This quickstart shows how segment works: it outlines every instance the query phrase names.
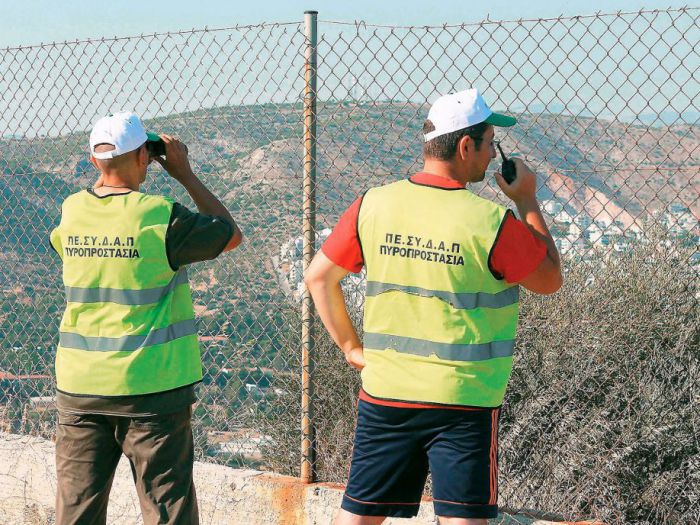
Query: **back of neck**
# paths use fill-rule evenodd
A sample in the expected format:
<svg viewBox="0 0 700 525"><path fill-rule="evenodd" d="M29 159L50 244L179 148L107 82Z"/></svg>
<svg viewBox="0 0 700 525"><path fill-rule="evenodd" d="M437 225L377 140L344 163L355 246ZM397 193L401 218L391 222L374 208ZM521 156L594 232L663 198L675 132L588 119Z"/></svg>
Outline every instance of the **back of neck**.
<svg viewBox="0 0 700 525"><path fill-rule="evenodd" d="M427 159L426 158L422 172L428 173L448 179L457 182L463 186L469 181L463 180L463 176L455 169L451 162L447 161L442 161L435 159Z"/></svg>
<svg viewBox="0 0 700 525"><path fill-rule="evenodd" d="M115 175L102 173L95 185L94 190L96 194L101 195L125 193L139 190L139 184L133 182L127 179Z"/></svg>

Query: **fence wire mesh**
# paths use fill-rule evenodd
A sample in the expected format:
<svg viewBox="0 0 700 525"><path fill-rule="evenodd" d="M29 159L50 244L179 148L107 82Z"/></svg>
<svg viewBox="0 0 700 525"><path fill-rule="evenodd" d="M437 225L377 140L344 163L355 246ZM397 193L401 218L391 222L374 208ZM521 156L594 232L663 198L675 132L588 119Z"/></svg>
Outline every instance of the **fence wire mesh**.
<svg viewBox="0 0 700 525"><path fill-rule="evenodd" d="M520 125L496 132L507 150L521 155L539 174L538 194L566 265L567 285L553 298L525 297L514 370L501 421L500 503L510 510L539 509L570 520L591 517L610 523L691 523L700 520L697 489L689 482L698 476L697 400L698 338L698 184L698 66L698 10L679 10L436 27L386 27L339 23L324 28L319 44L319 154L318 223L331 228L347 205L367 188L411 175L422 168L420 141L422 125L432 96L469 86L482 86L486 99L516 115ZM319 471L322 479L345 480L349 460L358 378L343 365L333 344L323 333L318 337L315 381ZM348 301L359 325L364 279L352 276L345 282ZM476 188L477 193L505 204L492 176Z"/></svg>
<svg viewBox="0 0 700 525"><path fill-rule="evenodd" d="M421 127L435 95L472 86L480 88L491 105L517 116L520 125L498 132L505 150L519 154L538 172L538 193L566 265L567 285L553 298L524 297L515 367L501 421L500 502L507 512L497 522L529 523L526 513L574 519L598 519L610 523L695 523L700 521L698 429L698 281L700 98L700 8L431 27L389 27L320 21L318 52L316 236L320 245L347 206L369 187L407 177L421 169ZM0 423L13 457L51 463L40 440L17 438L17 433L52 439L55 423L53 360L63 302L59 262L48 247L48 233L58 220L62 198L92 184L97 174L87 158L87 131L96 117L118 109L135 109L153 130L178 135L189 145L193 168L240 222L246 238L240 249L215 261L194 265L190 274L198 320L205 374L194 413L197 458L207 462L300 474L301 361L303 109L305 36L302 23L289 23L60 43L0 50L0 208L1 212ZM317 479L343 482L347 475L359 381L317 323L313 345L313 414ZM161 171L152 170L144 190L170 195L192 208L190 197ZM361 327L364 277L351 274L343 284L352 316ZM506 205L491 176L473 190ZM15 460L0 475L19 476Z"/></svg>

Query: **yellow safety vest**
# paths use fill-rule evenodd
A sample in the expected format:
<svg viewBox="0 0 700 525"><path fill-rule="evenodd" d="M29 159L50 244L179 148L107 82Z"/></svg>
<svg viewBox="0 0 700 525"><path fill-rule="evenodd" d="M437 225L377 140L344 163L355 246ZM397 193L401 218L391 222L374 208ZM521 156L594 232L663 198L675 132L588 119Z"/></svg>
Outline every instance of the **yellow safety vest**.
<svg viewBox="0 0 700 525"><path fill-rule="evenodd" d="M192 298L185 270L172 271L167 260L165 238L173 203L170 199L133 192L123 195L100 197L82 191L67 198L63 204L61 223L51 232L51 244L63 260L63 275L67 304L61 323L56 359L57 389L70 394L104 396L136 395L166 391L201 381L202 374Z"/></svg>
<svg viewBox="0 0 700 525"><path fill-rule="evenodd" d="M464 189L446 189L415 184L407 179L369 190L363 198L358 218L358 231L367 273L363 342L366 365L362 372L363 388L368 394L380 398L454 405L492 407L501 406L512 367L512 358L518 319L519 287L495 278L488 267L488 260L507 210Z"/></svg>

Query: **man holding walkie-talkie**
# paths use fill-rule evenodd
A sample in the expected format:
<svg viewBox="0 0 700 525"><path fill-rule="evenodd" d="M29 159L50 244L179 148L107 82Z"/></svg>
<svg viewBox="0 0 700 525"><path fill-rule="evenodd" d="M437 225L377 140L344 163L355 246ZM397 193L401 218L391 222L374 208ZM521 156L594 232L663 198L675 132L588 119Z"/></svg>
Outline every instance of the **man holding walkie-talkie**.
<svg viewBox="0 0 700 525"><path fill-rule="evenodd" d="M195 175L189 164L186 145L172 136L147 133L137 115L124 111L99 119L90 134L90 157L101 174L95 187L72 194L63 203L60 225L51 232L51 245L61 258L67 303L61 323L56 359L58 423L56 441L57 496L56 524L106 524L107 503L115 470L122 454L129 458L145 524L198 524L198 508L192 477L194 452L190 408L195 399L194 387L202 378L197 331L192 300L185 267L190 263L212 259L240 244L243 236L226 208ZM198 209L198 214L164 196L143 194L139 188L145 180L149 163L155 160L187 190Z"/></svg>
<svg viewBox="0 0 700 525"><path fill-rule="evenodd" d="M559 255L536 201L536 175L519 159L504 159L503 174L495 173L499 188L516 204L521 220L505 207L472 194L465 185L483 180L490 161L496 157L494 127L514 126L516 119L491 112L476 88L437 98L424 125L424 169L410 178L369 190L346 211L310 266L305 279L321 319L351 366L361 370L362 382L350 476L336 525L380 524L384 518L416 516L428 470L432 473L434 508L442 524L483 524L497 515L498 418L512 366L518 317L519 285L540 294L554 293L562 284ZM368 274L362 343L347 314L340 282L348 272L359 272L364 265Z"/></svg>

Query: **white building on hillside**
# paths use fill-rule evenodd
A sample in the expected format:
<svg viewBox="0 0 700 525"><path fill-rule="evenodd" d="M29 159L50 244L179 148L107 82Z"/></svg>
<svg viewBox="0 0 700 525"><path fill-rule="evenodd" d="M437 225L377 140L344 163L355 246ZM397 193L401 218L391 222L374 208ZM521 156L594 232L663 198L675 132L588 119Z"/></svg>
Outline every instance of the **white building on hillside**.
<svg viewBox="0 0 700 525"><path fill-rule="evenodd" d="M543 210L548 214L552 216L556 215L564 210L563 204L554 199L543 200L542 204Z"/></svg>
<svg viewBox="0 0 700 525"><path fill-rule="evenodd" d="M577 215L574 219L574 223L578 226L583 230L587 229L593 223L593 219L584 211Z"/></svg>
<svg viewBox="0 0 700 525"><path fill-rule="evenodd" d="M590 242L590 243L594 244L598 242L604 234L604 230L597 224L593 222L585 231L585 235Z"/></svg>
<svg viewBox="0 0 700 525"><path fill-rule="evenodd" d="M554 216L555 221L566 224L571 224L573 221L573 217L566 211L562 210Z"/></svg>
<svg viewBox="0 0 700 525"><path fill-rule="evenodd" d="M568 230L568 238L572 240L572 241L576 239L581 237L583 231L581 227L574 222L569 225Z"/></svg>

